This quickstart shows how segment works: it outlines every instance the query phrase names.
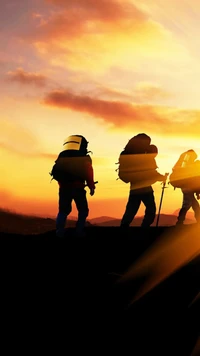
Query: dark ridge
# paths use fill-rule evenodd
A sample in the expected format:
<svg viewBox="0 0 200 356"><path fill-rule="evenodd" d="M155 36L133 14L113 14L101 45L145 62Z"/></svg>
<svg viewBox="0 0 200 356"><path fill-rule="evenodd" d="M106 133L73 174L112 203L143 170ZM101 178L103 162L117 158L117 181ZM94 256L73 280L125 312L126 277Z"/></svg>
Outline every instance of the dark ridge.
<svg viewBox="0 0 200 356"><path fill-rule="evenodd" d="M55 218L43 217L28 215L24 215L11 211L3 209L0 209L0 231L6 233L10 233L27 235L34 234L40 234L47 233L55 229ZM87 219L86 223L86 227L98 226L107 227L119 227L120 223L120 219L110 218L112 217L101 216L103 217L99 217L91 219ZM159 221L159 227L164 227L171 226L175 225L177 220L177 216L171 215L161 214ZM77 220L77 218L72 218L68 217L66 227L69 228L74 228ZM136 217L132 222L131 226L136 227L140 227L143 217ZM185 222L187 224L194 223L194 220L187 218ZM157 220L157 216L152 226L155 227Z"/></svg>
<svg viewBox="0 0 200 356"><path fill-rule="evenodd" d="M111 355L115 354L140 356L144 355L191 356L200 333L198 292L200 292L200 261L199 254L194 255L186 262L168 276L136 302L132 304L130 302L143 287L153 271L150 267L146 272L123 283L118 283L132 265L164 239L176 238L177 233L184 232L190 240L194 234L199 238L198 227L195 224L184 226L179 230L175 227L152 227L148 229L143 229L139 227L131 227L126 231L122 231L117 227L103 227L93 226L85 228L86 236L82 238L74 237L74 228L66 229L66 234L63 240L56 238L54 229L40 234L20 234L0 233L1 289L1 300L6 312L6 318L12 318L12 326L17 327L18 320L29 327L37 324L37 334L46 332L53 337L59 332L59 337L67 342L67 350L73 348L73 353L82 352L92 355L105 352ZM188 246L181 245L179 250L184 251ZM169 253L169 265L172 259Z"/></svg>

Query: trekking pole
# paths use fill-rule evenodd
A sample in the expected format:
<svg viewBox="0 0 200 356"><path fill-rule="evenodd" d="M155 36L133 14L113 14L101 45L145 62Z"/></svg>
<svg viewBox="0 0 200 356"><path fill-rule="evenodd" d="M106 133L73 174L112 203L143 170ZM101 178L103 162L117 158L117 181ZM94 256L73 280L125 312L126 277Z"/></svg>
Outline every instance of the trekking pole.
<svg viewBox="0 0 200 356"><path fill-rule="evenodd" d="M168 187L166 187L166 182L168 174L168 173L165 174L166 178L165 180L162 184L162 190L160 202L158 213L157 218L156 227L158 226L160 214L162 203L164 193L164 189Z"/></svg>

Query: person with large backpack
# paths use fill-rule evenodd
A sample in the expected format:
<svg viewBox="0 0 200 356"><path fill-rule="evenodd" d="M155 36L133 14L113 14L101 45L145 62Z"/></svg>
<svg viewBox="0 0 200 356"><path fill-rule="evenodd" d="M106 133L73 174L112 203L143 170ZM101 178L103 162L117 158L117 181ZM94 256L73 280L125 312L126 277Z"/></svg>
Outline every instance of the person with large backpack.
<svg viewBox="0 0 200 356"><path fill-rule="evenodd" d="M56 220L56 236L62 238L65 234L65 228L67 217L70 213L72 209L72 202L74 199L78 213L78 219L76 225L76 236L84 236L84 230L85 224L89 211L85 187L88 186L90 190L90 195L93 196L95 192L94 171L93 172L92 160L87 149L88 141L81 135L70 135L64 142L63 149L59 154L52 168L50 175L58 182L59 188L59 209Z"/></svg>
<svg viewBox="0 0 200 356"><path fill-rule="evenodd" d="M177 188L181 189L183 197L182 198L182 205L179 211L177 219L176 225L183 225L187 213L190 208L193 208L195 218L198 223L200 223L200 206L198 201L200 192L200 161L196 160L197 156L196 152L192 149L189 149L181 154L178 160L172 169L172 172L169 177L169 182L175 189Z"/></svg>
<svg viewBox="0 0 200 356"><path fill-rule="evenodd" d="M156 146L151 144L151 139L147 134L142 133L133 137L128 143L125 148L121 153L119 159L119 166L118 175L121 180L126 183L130 183L130 189L128 201L120 225L121 228L128 228L137 213L141 203L145 204L145 214L141 226L144 227L149 227L154 221L156 214L156 207L153 189L151 185L158 181L166 181L168 174L163 175L157 172L157 166L155 158L158 154L158 150Z"/></svg>

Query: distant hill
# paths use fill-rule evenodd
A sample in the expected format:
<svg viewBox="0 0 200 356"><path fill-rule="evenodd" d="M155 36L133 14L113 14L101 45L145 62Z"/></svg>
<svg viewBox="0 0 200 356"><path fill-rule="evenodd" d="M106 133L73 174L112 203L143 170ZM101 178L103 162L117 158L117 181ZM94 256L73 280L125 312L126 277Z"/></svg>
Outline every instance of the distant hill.
<svg viewBox="0 0 200 356"><path fill-rule="evenodd" d="M190 219L194 221L195 221L194 217L194 213L193 212L189 210L187 213L186 217L188 218L186 219ZM178 209L174 211L173 214L173 215L178 216L179 210L181 209Z"/></svg>
<svg viewBox="0 0 200 356"><path fill-rule="evenodd" d="M89 220L91 224L96 225L102 224L102 223L111 221L115 220L119 220L113 217L103 216L100 217L98 217L90 219Z"/></svg>
<svg viewBox="0 0 200 356"><path fill-rule="evenodd" d="M102 217L104 216L98 218L89 220L89 221L96 225L101 226L120 226L120 221L122 220L109 217ZM176 224L177 218L177 213L176 215L164 214L160 214L159 221L159 226L171 226ZM132 223L131 222L131 226L140 226L142 222L143 218L143 216L138 216L140 217L135 217ZM187 217L184 223L187 224L189 224L194 223L194 219L189 218ZM157 215L152 225L153 226L155 226L157 222ZM193 215L191 212L191 217L193 217Z"/></svg>
<svg viewBox="0 0 200 356"><path fill-rule="evenodd" d="M41 217L25 215L18 214L7 210L0 209L0 232L14 233L25 234L38 234L53 230L55 230L55 219ZM76 218L71 218L73 219L68 219L67 224L68 227L74 227L76 223ZM89 221L86 225L90 225Z"/></svg>
<svg viewBox="0 0 200 356"><path fill-rule="evenodd" d="M55 230L55 219L35 216L23 215L13 212L6 210L0 209L0 232L14 233L27 234L38 234L53 230ZM86 226L100 226L115 227L120 225L120 219L112 217L106 216L102 216L86 220ZM167 214L161 214L159 220L159 226L171 226L176 224L177 218L177 214L179 210L176 210L173 215ZM76 222L77 218L72 216L67 221L66 227L75 227ZM194 223L194 217L192 212L188 212L185 224L189 224ZM131 226L140 226L142 222L143 216L139 216L134 219ZM157 221L157 217L152 225L155 226Z"/></svg>
<svg viewBox="0 0 200 356"><path fill-rule="evenodd" d="M46 218L31 216L27 216L4 210L0 210L0 232L14 233L27 234L34 233L36 234L48 231L54 229L55 229L55 220L54 220L50 218Z"/></svg>

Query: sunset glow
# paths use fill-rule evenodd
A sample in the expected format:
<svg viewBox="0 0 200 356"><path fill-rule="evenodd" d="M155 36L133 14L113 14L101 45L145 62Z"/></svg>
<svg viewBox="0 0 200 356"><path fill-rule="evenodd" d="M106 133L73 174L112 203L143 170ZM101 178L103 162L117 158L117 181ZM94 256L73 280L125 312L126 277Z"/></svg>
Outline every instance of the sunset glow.
<svg viewBox="0 0 200 356"><path fill-rule="evenodd" d="M0 159L1 208L7 208L22 213L54 217L57 212L58 186L55 181L50 182L50 171L66 137L75 134L84 135L89 142L94 171L94 177L98 182L95 195L88 198L90 211L88 218L103 216L122 218L129 191L129 185L117 180L116 165L120 153L130 138L138 133L143 132L151 136L151 143L158 146L157 164L159 173L171 172L173 166L182 152L193 148L200 159L200 105L199 96L200 54L198 43L200 32L199 16L200 4L198 0L72 0L7 0L0 3L1 32L0 37L0 82L1 102ZM165 191L162 207L162 213L171 214L181 206L182 198L181 191L168 185ZM162 186L159 182L153 185L158 210ZM141 205L138 215L142 214L144 209ZM71 215L76 216L75 206Z"/></svg>

